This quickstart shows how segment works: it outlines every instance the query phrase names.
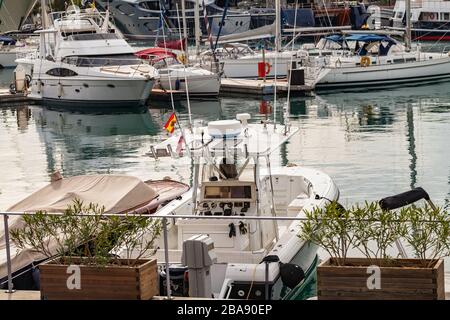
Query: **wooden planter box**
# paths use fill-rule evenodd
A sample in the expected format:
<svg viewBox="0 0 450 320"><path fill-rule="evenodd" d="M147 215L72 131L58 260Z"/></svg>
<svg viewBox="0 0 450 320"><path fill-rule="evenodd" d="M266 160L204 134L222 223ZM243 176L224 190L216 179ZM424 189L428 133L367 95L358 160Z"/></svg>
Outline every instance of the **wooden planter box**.
<svg viewBox="0 0 450 320"><path fill-rule="evenodd" d="M330 258L318 266L317 271L317 294L319 300L409 300L413 299L418 300L445 300L444 281L444 264L443 260L438 260L429 268L423 266L419 259L415 259L371 260L363 258L346 258L346 266L337 266L335 258ZM367 282L373 272L368 272L367 266L376 265L380 267L380 289L368 289Z"/></svg>
<svg viewBox="0 0 450 320"><path fill-rule="evenodd" d="M101 267L83 265L81 258L73 258L73 265L78 266L80 271L80 288L69 289L67 283L74 283L73 278L74 272L67 269L69 265L60 264L59 258L52 260L40 265L40 281L41 299L50 300L142 300L148 300L159 293L157 265L156 260L139 260L136 267L130 267L126 265L126 260L119 260L124 265L113 265Z"/></svg>

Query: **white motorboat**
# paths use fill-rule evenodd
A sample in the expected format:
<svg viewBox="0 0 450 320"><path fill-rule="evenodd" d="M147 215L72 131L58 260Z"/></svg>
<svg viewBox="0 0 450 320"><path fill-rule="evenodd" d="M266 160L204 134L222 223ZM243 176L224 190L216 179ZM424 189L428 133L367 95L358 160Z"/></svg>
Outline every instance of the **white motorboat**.
<svg viewBox="0 0 450 320"><path fill-rule="evenodd" d="M275 221L266 218L275 217L304 217L304 211L323 206L339 198L339 190L331 178L323 172L298 166L271 168L270 155L300 130L294 127L262 123L249 125L250 114L238 114L235 120L210 121L207 127L194 128L194 133L184 132L185 144L180 148L180 135L174 136L152 148L152 153L156 158L170 155L177 157L174 151L191 157L194 168L193 185L190 191L163 208L158 214L168 217L168 261L174 266L181 261L183 242L194 235L207 234L213 241L217 262L211 267L212 292L217 299L264 299L266 292L270 299L285 299L300 292L312 279L317 261L317 246L298 238L301 223L297 221ZM280 272L283 264L295 264L295 271L304 274L295 284L283 282ZM162 239L158 245L162 249L157 252L158 263L165 261L165 251ZM267 220L245 220L246 216L257 216ZM175 219L173 215L184 215L184 218ZM213 219L215 215L224 219ZM200 218L209 216L208 221Z"/></svg>
<svg viewBox="0 0 450 320"><path fill-rule="evenodd" d="M189 96L197 97L218 96L220 89L220 77L218 74L197 66L187 66L179 62L175 53L170 50L162 48L150 48L136 53L137 56L150 62L151 65L157 68L159 76L155 82L154 88L161 89L166 91L175 90L189 93Z"/></svg>
<svg viewBox="0 0 450 320"><path fill-rule="evenodd" d="M407 50L405 46L386 34L362 33L335 35L327 37L347 48L340 50L336 50L332 56L313 58L316 77L316 88L357 87L365 86L394 85L404 83L432 81L450 77L450 57L447 52L443 53L423 52L419 46L412 50Z"/></svg>
<svg viewBox="0 0 450 320"><path fill-rule="evenodd" d="M38 56L18 59L19 63L31 69L32 81L30 98L50 104L81 104L85 106L130 106L145 105L150 95L157 73L156 69L134 56L134 51L121 35L110 28L108 13L104 16L94 9L81 10L77 7L71 5L66 12L60 13L53 23L53 27L36 32L41 35Z"/></svg>

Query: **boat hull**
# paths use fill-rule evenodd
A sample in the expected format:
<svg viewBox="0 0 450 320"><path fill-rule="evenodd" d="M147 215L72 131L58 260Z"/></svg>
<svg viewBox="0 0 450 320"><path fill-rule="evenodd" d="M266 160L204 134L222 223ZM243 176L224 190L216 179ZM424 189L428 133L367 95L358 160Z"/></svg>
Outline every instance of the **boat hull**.
<svg viewBox="0 0 450 320"><path fill-rule="evenodd" d="M168 77L162 76L155 84L155 88L159 88L165 90L177 90L185 92L189 91L189 96L205 97L218 96L220 89L220 80L218 76L214 74L210 75L194 76L191 75L187 77L187 87L186 84L186 78L181 74L175 77L171 76L170 81Z"/></svg>
<svg viewBox="0 0 450 320"><path fill-rule="evenodd" d="M450 56L437 59L432 59L425 61L419 61L394 64L374 65L366 67L353 66L351 67L337 67L329 68L328 72L316 85L316 89L327 88L358 87L367 86L377 86L394 85L396 84L438 80L450 77Z"/></svg>
<svg viewBox="0 0 450 320"><path fill-rule="evenodd" d="M258 79L258 63L263 61L262 57L256 56L257 57L238 59L227 59L219 61L223 64L223 76L229 78L235 78ZM275 78L275 74L279 78L283 78L287 77L288 64L292 61L290 57L279 57L276 62L277 68L275 68L275 58L266 58L266 62L270 64L270 69L266 76L268 78Z"/></svg>
<svg viewBox="0 0 450 320"><path fill-rule="evenodd" d="M141 106L146 104L150 96L154 81L141 79L139 80L96 79L67 79L61 78L57 79L45 78L38 80L33 80L32 91L30 95L30 99L41 101L46 104L53 105L78 105L87 107L98 106L116 107L133 106ZM41 81L40 89L38 81Z"/></svg>

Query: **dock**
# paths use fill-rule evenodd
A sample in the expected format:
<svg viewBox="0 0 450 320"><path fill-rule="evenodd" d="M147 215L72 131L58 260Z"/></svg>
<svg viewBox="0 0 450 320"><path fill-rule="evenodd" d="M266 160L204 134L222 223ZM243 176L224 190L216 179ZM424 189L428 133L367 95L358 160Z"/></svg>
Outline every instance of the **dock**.
<svg viewBox="0 0 450 320"><path fill-rule="evenodd" d="M11 94L9 90L10 89L0 89L0 105L10 104L12 103L16 104L17 103L29 103L30 101L26 94L25 93L21 93Z"/></svg>
<svg viewBox="0 0 450 320"><path fill-rule="evenodd" d="M275 90L275 79L270 79L262 80L227 78L221 79L221 95L234 94L270 95L274 94ZM295 94L312 95L315 85L310 81L306 81L305 85L291 85L290 90L291 94ZM277 79L276 82L277 93L281 95L287 94L289 87L287 79Z"/></svg>

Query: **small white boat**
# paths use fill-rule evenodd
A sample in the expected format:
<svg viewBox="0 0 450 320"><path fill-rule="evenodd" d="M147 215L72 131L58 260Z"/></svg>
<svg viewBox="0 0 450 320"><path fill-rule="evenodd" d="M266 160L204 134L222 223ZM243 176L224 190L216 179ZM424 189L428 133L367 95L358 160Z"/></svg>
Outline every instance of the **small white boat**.
<svg viewBox="0 0 450 320"><path fill-rule="evenodd" d="M316 207L322 207L339 197L339 190L331 178L323 172L313 169L294 166L272 169L269 156L298 132L298 128L263 123L259 124L247 124L250 114L238 114L235 120L210 121L207 127L194 128L194 133L185 132L186 145L180 146L180 135L175 136L152 148L153 156L174 155L174 149L180 154L191 156L193 167L193 186L190 191L161 209L158 214L167 216L170 223L168 231L169 246L168 251L170 264L180 263L184 241L196 234L207 234L213 241L217 262L211 267L212 291L216 299L264 299L266 283L269 287L269 299L282 299L300 291L314 277L317 260L317 246L298 238L301 223L297 221L245 220L245 216L274 217L304 217L304 210L311 210ZM295 270L306 275L293 285L284 282L280 275L281 263L295 265ZM229 217L224 219L192 219L186 218L174 219L172 215L213 216ZM159 262L165 261L165 250L161 239L157 256ZM264 261L268 262L268 273L265 272L266 265Z"/></svg>
<svg viewBox="0 0 450 320"><path fill-rule="evenodd" d="M52 27L48 29L37 31L40 36L40 44L37 56L17 60L19 63L28 67L32 73L32 81L30 98L50 104L63 105L104 106L132 106L145 105L150 95L157 73L156 69L134 56L134 51L121 35L109 27L108 12L105 17L95 10L81 10L77 7L72 6L65 12L59 14Z"/></svg>
<svg viewBox="0 0 450 320"><path fill-rule="evenodd" d="M151 65L157 68L159 76L155 82L154 88L161 89L166 91L173 90L188 92L189 96L198 97L205 97L218 96L220 89L220 78L218 74L197 66L187 66L179 62L175 53L170 50L162 48L150 48L136 53L136 55L142 59L149 61Z"/></svg>

